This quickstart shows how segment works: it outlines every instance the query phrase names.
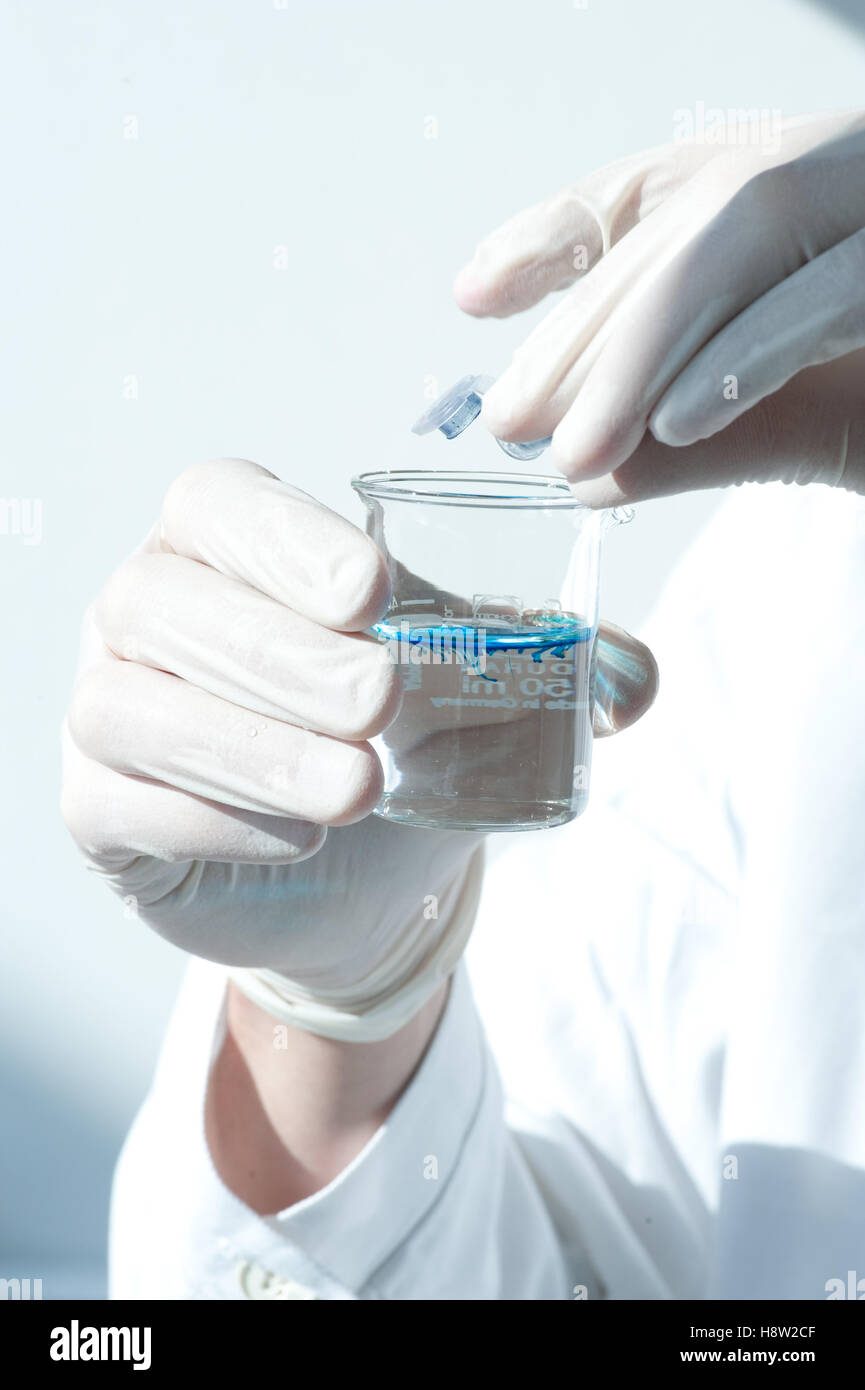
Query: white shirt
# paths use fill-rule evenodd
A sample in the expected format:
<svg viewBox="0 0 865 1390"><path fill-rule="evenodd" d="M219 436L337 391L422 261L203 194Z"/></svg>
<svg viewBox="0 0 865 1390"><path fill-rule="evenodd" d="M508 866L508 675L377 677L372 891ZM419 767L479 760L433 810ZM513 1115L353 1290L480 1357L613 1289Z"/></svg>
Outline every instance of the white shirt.
<svg viewBox="0 0 865 1390"><path fill-rule="evenodd" d="M560 830L511 838L489 866L475 935L426 1058L387 1121L353 1162L326 1188L274 1217L259 1217L227 1191L212 1167L204 1136L203 1103L209 1066L222 1037L225 971L193 960L176 1007L153 1086L125 1145L114 1184L111 1243L112 1297L145 1299L325 1298L329 1299L826 1298L832 1280L865 1279L865 774L865 499L821 488L744 488L731 497L678 568L645 635L658 656L663 684L655 708L636 728L596 748L591 805L583 818Z"/></svg>

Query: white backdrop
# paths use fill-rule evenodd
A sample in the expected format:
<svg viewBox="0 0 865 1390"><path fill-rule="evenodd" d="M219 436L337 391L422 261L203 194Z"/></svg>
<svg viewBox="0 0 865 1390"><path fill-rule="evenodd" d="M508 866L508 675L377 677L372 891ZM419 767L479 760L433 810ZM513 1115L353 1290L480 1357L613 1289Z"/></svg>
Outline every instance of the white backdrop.
<svg viewBox="0 0 865 1390"><path fill-rule="evenodd" d="M102 1254L109 1178L115 1151L144 1091L182 964L180 954L142 929L81 867L57 813L57 732L73 672L79 615L108 573L150 526L171 477L207 455L250 456L351 516L359 516L346 480L364 467L500 465L503 458L479 429L455 445L408 436L431 376L443 387L467 371L500 372L531 319L483 324L461 318L450 298L450 280L485 230L583 172L632 150L672 139L676 109L706 105L800 112L862 103L865 38L829 11L786 0L734 0L712 7L685 0L443 0L431 5L352 0L83 0L7 1L0 27L0 116L5 134L1 499L39 504L42 533L16 534L14 506L0 511L3 596L3 966L0 995L0 1277L43 1277L45 1297L102 1292ZM610 537L603 611L638 629L665 574L717 498L705 495L642 507L636 525Z"/></svg>

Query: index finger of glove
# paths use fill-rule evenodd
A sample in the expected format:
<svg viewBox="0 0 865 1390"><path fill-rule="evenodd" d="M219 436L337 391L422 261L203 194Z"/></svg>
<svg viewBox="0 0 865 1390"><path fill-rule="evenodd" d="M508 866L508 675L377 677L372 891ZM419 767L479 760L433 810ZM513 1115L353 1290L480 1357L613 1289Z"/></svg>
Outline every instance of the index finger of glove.
<svg viewBox="0 0 865 1390"><path fill-rule="evenodd" d="M240 580L322 626L341 631L362 631L381 617L389 601L390 589L386 561L372 541L350 522L256 464L242 459L221 459L193 466L176 479L165 497L161 522L161 548L194 559L236 580Z"/></svg>
<svg viewBox="0 0 865 1390"><path fill-rule="evenodd" d="M571 285L688 178L716 152L704 145L663 146L615 161L513 217L480 242L471 261L458 275L453 292L460 308L477 317L507 317L538 304L548 294Z"/></svg>

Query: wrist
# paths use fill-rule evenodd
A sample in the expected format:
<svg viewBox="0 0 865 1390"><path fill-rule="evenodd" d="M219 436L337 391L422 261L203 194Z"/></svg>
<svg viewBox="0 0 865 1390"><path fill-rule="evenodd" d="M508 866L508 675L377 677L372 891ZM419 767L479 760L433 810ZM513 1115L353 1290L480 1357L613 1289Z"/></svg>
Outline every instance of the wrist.
<svg viewBox="0 0 865 1390"><path fill-rule="evenodd" d="M226 1034L209 1078L206 1108L207 1139L215 1167L230 1190L260 1214L281 1210L327 1185L359 1153L386 1118L415 1073L439 1024L450 984L446 980L405 1025L387 1038L369 1042L347 1042L281 1023L228 982Z"/></svg>

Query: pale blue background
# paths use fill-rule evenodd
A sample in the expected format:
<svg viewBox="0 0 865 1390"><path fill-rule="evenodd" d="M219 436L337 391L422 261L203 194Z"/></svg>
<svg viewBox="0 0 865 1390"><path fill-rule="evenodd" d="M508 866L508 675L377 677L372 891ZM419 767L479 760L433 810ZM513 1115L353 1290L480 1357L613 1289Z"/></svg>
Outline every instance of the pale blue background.
<svg viewBox="0 0 865 1390"><path fill-rule="evenodd" d="M672 138L674 110L695 105L779 108L786 114L862 103L865 48L852 0L822 9L787 0L731 0L713 7L686 0L590 0L586 11L565 0L443 0L431 4L242 0L115 0L11 2L0 20L4 292L0 496L42 499L45 537L38 547L2 535L3 969L0 984L0 1277L43 1277L46 1297L102 1293L107 1193L113 1158L146 1085L182 964L180 955L138 926L82 868L57 814L57 733L73 670L80 610L155 518L167 483L186 464L214 453L248 455L354 516L347 480L354 470L421 462L406 427L424 405L424 378L503 369L527 322L478 324L461 318L450 300L450 280L482 234L515 211L612 158ZM677 554L718 500L707 495L643 507L637 525L611 538L603 611L637 629ZM496 467L502 458L480 433L461 442L460 463ZM126 377L138 377L139 399L123 399ZM127 116L138 118L138 140L123 139ZM275 246L287 247L288 268L273 268ZM425 117L437 118L438 139L424 140Z"/></svg>

